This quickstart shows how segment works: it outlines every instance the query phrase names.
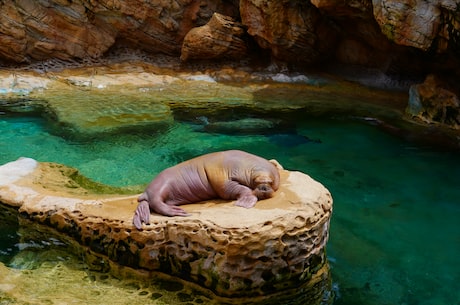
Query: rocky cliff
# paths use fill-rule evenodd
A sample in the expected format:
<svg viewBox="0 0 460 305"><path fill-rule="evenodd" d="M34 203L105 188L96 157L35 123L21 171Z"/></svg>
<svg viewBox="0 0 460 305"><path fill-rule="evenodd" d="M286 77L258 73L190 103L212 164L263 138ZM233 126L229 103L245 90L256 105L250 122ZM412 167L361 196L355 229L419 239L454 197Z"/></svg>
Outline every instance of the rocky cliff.
<svg viewBox="0 0 460 305"><path fill-rule="evenodd" d="M237 36L241 39L235 48L241 52L234 52L237 56L259 54L262 49L267 50L266 55L283 62L298 64L318 64L326 59L344 63L375 67L386 70L420 69L419 62L424 61L423 68L433 68L433 64L446 68L458 64L460 47L460 6L458 1L448 0L429 0L404 1L382 0L378 1L290 0L273 1L263 0L233 0L229 1L209 0L142 1L138 0L121 1L61 0L5 0L0 2L0 58L5 62L25 63L53 58L68 60L77 59L99 58L115 47L127 47L142 50L150 54L161 53L179 57L184 39L188 32L209 22L215 12L234 20L247 35L243 38L241 32ZM217 35L211 35L216 45L235 40L231 26L228 30L216 31ZM208 52L203 52L202 59L208 59ZM200 58L198 53L189 58ZM194 39L200 39L200 35L195 34ZM249 49L241 41L245 41ZM216 27L216 21L211 26Z"/></svg>

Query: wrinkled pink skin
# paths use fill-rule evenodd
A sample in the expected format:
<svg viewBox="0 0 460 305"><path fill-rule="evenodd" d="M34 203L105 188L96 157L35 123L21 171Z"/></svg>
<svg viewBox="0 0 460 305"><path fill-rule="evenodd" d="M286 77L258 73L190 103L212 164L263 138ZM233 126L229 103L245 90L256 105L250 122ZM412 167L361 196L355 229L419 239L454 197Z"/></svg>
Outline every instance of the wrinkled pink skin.
<svg viewBox="0 0 460 305"><path fill-rule="evenodd" d="M220 198L227 200L237 200L235 206L250 208L254 206L258 199L264 199L272 197L274 192L278 189L280 180L278 170L275 165L260 157L238 150L225 151L207 154L184 162L164 170L150 183L138 199L139 203L133 218L133 223L137 229L142 229L142 223L149 224L150 211L167 216L188 216L190 215L177 205L194 203L206 200Z"/></svg>

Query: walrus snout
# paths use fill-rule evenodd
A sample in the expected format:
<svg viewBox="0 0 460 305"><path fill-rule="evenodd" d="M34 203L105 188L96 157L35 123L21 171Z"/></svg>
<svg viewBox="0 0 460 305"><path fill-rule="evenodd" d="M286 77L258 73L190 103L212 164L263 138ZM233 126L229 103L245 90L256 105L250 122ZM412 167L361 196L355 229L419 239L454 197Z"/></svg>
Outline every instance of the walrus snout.
<svg viewBox="0 0 460 305"><path fill-rule="evenodd" d="M273 189L270 184L263 183L263 184L256 185L258 186L254 189L254 195L260 200L266 199L272 197L274 192Z"/></svg>

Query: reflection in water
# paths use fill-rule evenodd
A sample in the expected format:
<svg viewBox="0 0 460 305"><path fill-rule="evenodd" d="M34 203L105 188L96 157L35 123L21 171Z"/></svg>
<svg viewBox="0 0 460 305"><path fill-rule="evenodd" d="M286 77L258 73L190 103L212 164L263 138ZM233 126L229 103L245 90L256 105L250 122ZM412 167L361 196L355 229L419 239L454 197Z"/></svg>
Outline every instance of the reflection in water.
<svg viewBox="0 0 460 305"><path fill-rule="evenodd" d="M136 131L129 133L94 138L90 141L67 140L52 134L43 120L35 117L15 117L4 115L0 118L0 162L4 163L25 155L41 161L52 161L78 168L82 174L102 183L120 186L146 184L163 169L184 160L207 152L228 149L241 149L269 158L275 158L287 169L301 170L323 183L334 196L334 207L328 251L335 294L334 305L358 304L456 304L460 298L457 284L460 280L458 258L460 235L458 220L460 215L458 182L460 178L460 159L456 153L437 150L401 140L364 121L338 116L325 115L313 117L292 113L285 114L265 113L233 113L220 121L230 122L236 119L277 119L289 128L281 132L269 128L261 132L237 133L206 131L197 117L206 116L210 122L217 122L209 113L198 111L192 114L174 113L175 121L162 133ZM49 244L25 242L15 221L2 222L2 243L0 255L3 262L0 281L0 300L6 300L15 292L31 301L39 294L41 303L51 302L50 297L63 298L62 290L67 292L70 298L94 303L131 304L145 304L146 298L158 304L212 303L211 299L199 292L183 292L187 289L176 282L155 281L147 282L126 281L90 270L83 262L84 253L74 254L57 241L41 237L36 239ZM26 272L32 286L20 286L16 279Z"/></svg>

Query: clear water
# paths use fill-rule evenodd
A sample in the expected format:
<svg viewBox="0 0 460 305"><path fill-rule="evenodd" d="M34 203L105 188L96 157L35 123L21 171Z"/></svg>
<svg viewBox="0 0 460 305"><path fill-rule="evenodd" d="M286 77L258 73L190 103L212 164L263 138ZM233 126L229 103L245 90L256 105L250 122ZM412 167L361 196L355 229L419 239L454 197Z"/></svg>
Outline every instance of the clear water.
<svg viewBox="0 0 460 305"><path fill-rule="evenodd" d="M41 118L1 115L0 120L0 164L25 156L41 161L52 161L76 167L86 176L103 183L120 186L146 184L161 170L178 162L207 152L228 149L241 149L269 158L275 158L286 168L305 172L324 184L334 196L334 212L327 251L330 262L335 293L334 305L441 304L460 304L458 285L460 281L460 226L458 220L460 216L460 156L456 153L417 146L385 133L362 120L343 117L295 117L296 128L282 133L267 132L263 134L229 134L204 132L199 120L194 119L177 121L164 133L125 134L79 142L54 135ZM1 221L0 258L11 270L21 265L16 258L28 248L18 243L18 224ZM133 295L119 292L131 289L117 285L115 295L134 304ZM47 248L41 245L34 248L35 256ZM66 273L60 266L59 273L63 278ZM79 285L87 287L86 277Z"/></svg>

